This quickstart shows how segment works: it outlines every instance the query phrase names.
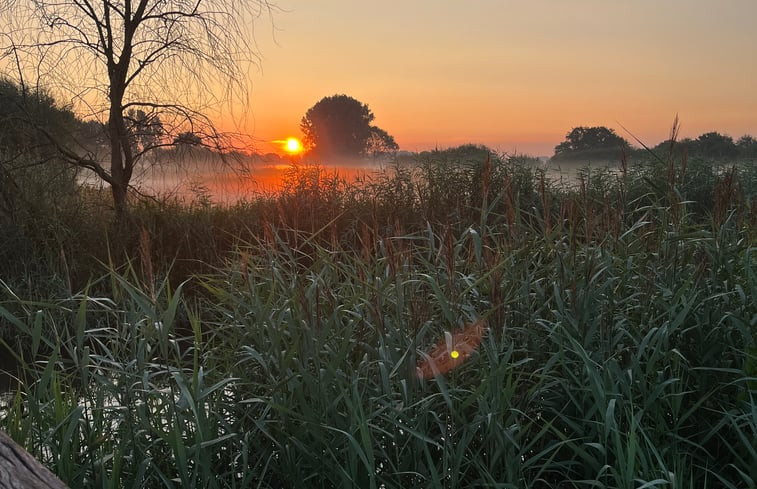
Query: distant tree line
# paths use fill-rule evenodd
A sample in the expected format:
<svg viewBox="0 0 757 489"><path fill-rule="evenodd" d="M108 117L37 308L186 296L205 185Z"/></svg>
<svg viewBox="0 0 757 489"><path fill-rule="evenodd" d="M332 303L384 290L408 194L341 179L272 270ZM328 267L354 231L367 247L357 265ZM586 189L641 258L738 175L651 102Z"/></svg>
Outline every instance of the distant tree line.
<svg viewBox="0 0 757 489"><path fill-rule="evenodd" d="M614 130L603 126L588 127L580 126L574 128L566 134L565 140L555 147L553 161L618 161L623 157L633 156L642 157L647 153L647 149L634 147L624 138L616 134ZM659 155L663 155L672 150L680 154L713 159L730 159L737 158L750 159L757 158L757 139L750 135L745 135L734 141L732 137L716 132L707 132L694 139L686 138L679 140L666 140L649 149Z"/></svg>
<svg viewBox="0 0 757 489"><path fill-rule="evenodd" d="M736 158L757 158L757 139L750 135L745 135L734 141L732 137L715 132L709 132L701 135L695 139L685 138L674 142L673 146L679 151L683 151L690 155L701 156L709 158L723 159ZM669 139L662 142L653 148L654 151L664 152L671 147L671 140Z"/></svg>

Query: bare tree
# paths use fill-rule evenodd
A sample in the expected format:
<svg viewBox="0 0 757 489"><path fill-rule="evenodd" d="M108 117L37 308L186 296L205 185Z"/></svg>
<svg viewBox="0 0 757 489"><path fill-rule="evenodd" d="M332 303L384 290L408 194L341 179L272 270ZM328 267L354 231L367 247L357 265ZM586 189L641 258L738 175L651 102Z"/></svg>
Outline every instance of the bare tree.
<svg viewBox="0 0 757 489"><path fill-rule="evenodd" d="M15 72L21 87L27 86L29 80L54 91L56 96L67 98L76 114L86 119L97 119L104 129L109 143L109 166L102 163L90 146L73 144L56 137L44 127L37 127L43 137L56 146L61 156L70 164L91 170L111 187L116 215L119 220L127 214L127 193L136 165L144 155L155 148L173 145L177 135L188 132L201 136L203 143L221 150L229 142L216 128L214 121L238 107L246 107L248 71L257 61L253 25L255 20L264 15L271 17L275 8L268 0L0 0L0 25L4 34L0 39L0 55L8 73ZM135 128L151 130L150 137L135 138Z"/></svg>

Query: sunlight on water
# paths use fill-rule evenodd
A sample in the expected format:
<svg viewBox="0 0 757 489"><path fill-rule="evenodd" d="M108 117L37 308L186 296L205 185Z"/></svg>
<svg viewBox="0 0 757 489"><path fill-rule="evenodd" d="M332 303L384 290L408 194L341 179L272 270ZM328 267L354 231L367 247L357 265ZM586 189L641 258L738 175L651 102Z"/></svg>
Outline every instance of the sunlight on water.
<svg viewBox="0 0 757 489"><path fill-rule="evenodd" d="M370 178L385 169L386 165L381 162L369 160L343 163L338 165L301 163L294 158L270 158L266 160L259 158L232 158L222 161L218 158L202 156L198 158L184 158L179 162L167 159L139 166L135 169L132 185L135 189L143 194L158 197L174 197L189 202L202 199L221 204L232 204L245 200L251 200L260 195L268 195L279 192L293 173L316 166L323 171L323 176L331 177L335 175L349 183L358 178ZM81 176L79 181L84 184L99 187L104 184L92 173Z"/></svg>
<svg viewBox="0 0 757 489"><path fill-rule="evenodd" d="M202 201L223 204L230 204L280 192L295 172L315 168L322 170L321 176L330 178L335 175L348 183L352 183L357 179L369 179L378 177L381 172L392 172L393 164L390 160L369 160L345 161L338 164L318 163L303 163L298 156L280 157L275 155L257 156L237 156L224 158L200 151L161 157L137 167L131 185L140 193L161 198L177 198L185 202ZM602 163L570 162L554 162L542 160L541 167L548 179L563 185L577 185L580 171L604 168L617 169L617 165ZM104 184L93 174L85 174L80 179L81 183L98 187Z"/></svg>

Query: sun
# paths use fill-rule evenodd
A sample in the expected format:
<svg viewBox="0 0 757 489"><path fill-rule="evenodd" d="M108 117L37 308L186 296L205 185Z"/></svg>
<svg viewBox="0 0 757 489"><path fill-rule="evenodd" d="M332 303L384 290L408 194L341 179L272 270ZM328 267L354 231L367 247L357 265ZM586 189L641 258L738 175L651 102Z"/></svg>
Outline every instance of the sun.
<svg viewBox="0 0 757 489"><path fill-rule="evenodd" d="M290 137L283 141L283 149L288 153L293 155L302 152L303 148L302 144L298 138Z"/></svg>

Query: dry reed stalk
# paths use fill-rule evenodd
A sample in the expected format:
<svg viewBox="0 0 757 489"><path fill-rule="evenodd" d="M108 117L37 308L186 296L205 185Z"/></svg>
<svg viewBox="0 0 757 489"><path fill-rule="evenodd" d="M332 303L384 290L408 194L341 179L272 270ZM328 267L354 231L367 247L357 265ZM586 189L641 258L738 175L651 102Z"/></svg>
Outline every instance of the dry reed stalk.
<svg viewBox="0 0 757 489"><path fill-rule="evenodd" d="M617 242L621 234L622 227L625 220L625 191L623 190L621 195L617 195L613 216L613 237L616 243Z"/></svg>
<svg viewBox="0 0 757 489"><path fill-rule="evenodd" d="M268 219L264 217L261 223L262 228L263 232L263 239L269 250L275 245L275 231L274 233L273 225Z"/></svg>
<svg viewBox="0 0 757 489"><path fill-rule="evenodd" d="M588 196L587 183L585 178L582 174L579 179L579 186L583 209L585 214L584 217L584 235L585 243L591 243L594 235L594 224L595 213L593 204L589 201Z"/></svg>
<svg viewBox="0 0 757 489"><path fill-rule="evenodd" d="M447 224L444 229L443 242L443 246L448 278L448 283L450 290L454 290L456 264L455 253L455 239L451 227Z"/></svg>
<svg viewBox="0 0 757 489"><path fill-rule="evenodd" d="M155 286L155 278L153 264L151 256L151 240L149 232L145 227L142 227L140 232L139 243L139 252L143 275L143 279L146 287L150 293L150 297L154 300L156 299Z"/></svg>
<svg viewBox="0 0 757 489"><path fill-rule="evenodd" d="M489 276L490 285L491 309L496 312L497 323L501 324L501 317L500 310L503 304L502 298L501 285L503 282L505 268L495 266L505 260L501 252L501 248L495 245L491 247L492 250L489 256L488 268L496 271Z"/></svg>
<svg viewBox="0 0 757 489"><path fill-rule="evenodd" d="M376 239L372 229L367 223L363 222L361 224L361 231L359 237L362 258L365 263L370 263L370 261L375 254L375 243Z"/></svg>
<svg viewBox="0 0 757 489"><path fill-rule="evenodd" d="M70 271L66 257L65 251L61 245L60 252L61 262L63 266L65 272L66 284L68 288L67 289L70 294L73 294L73 291L71 279L71 275Z"/></svg>
<svg viewBox="0 0 757 489"><path fill-rule="evenodd" d="M488 328L486 322L482 317L474 322L467 325L461 330L455 333L445 333L445 337L435 344L423 358L416 368L416 376L421 379L427 379L445 374L461 365L478 347Z"/></svg>
<svg viewBox="0 0 757 489"><path fill-rule="evenodd" d="M671 211L673 222L677 228L680 224L680 200L678 194L675 190L676 186L676 176L674 150L680 128L678 118L676 114L670 133L670 144L668 158L668 179ZM685 169L686 152L684 148L681 154L682 164Z"/></svg>
<svg viewBox="0 0 757 489"><path fill-rule="evenodd" d="M620 162L621 166L621 173L623 180L624 181L625 181L627 177L628 163L628 151L624 148L621 153L621 158Z"/></svg>
<svg viewBox="0 0 757 489"><path fill-rule="evenodd" d="M545 172L540 172L540 190L541 202L543 211L544 233L545 237L549 235L551 231L550 210L550 205L549 198L546 191Z"/></svg>
<svg viewBox="0 0 757 489"><path fill-rule="evenodd" d="M674 156L674 151L677 140L678 134L680 129L680 125L678 117L678 114L676 114L671 129L669 137L669 145L668 156L669 168L672 163Z"/></svg>
<svg viewBox="0 0 757 489"><path fill-rule="evenodd" d="M392 240L395 244L395 271L406 268L408 266L412 263L413 249L412 242L404 238L407 234L399 218L400 217L395 217L394 226L394 235Z"/></svg>
<svg viewBox="0 0 757 489"><path fill-rule="evenodd" d="M383 243L385 252L386 260L389 270L389 274L393 277L396 276L398 267L398 261L397 254L395 251L392 237L385 237L380 239Z"/></svg>
<svg viewBox="0 0 757 489"><path fill-rule="evenodd" d="M504 181L503 190L506 196L504 200L504 205L505 207L504 212L509 232L508 238L512 246L512 238L517 234L516 221L516 205L513 193L512 176L507 172L504 177Z"/></svg>
<svg viewBox="0 0 757 489"><path fill-rule="evenodd" d="M560 222L562 225L564 230L566 230L571 244L571 250L575 249L576 239L576 212L577 204L573 196L568 196L560 200Z"/></svg>
<svg viewBox="0 0 757 489"><path fill-rule="evenodd" d="M609 193L605 192L602 197L603 199L603 207L602 211L603 217L603 227L601 231L601 235L611 235L614 237L616 236L615 229L615 220L616 214L610 202L609 197Z"/></svg>
<svg viewBox="0 0 757 489"><path fill-rule="evenodd" d="M336 222L336 218L332 218L331 224L329 225L330 231L330 239L332 250L335 251L339 249L340 245L338 226Z"/></svg>
<svg viewBox="0 0 757 489"><path fill-rule="evenodd" d="M243 250L240 252L239 259L240 271L243 278L244 282L248 282L249 276L248 264L251 256L250 252L247 250Z"/></svg>
<svg viewBox="0 0 757 489"><path fill-rule="evenodd" d="M728 211L731 206L732 200L738 200L735 175L736 169L734 165L730 171L725 174L716 184L714 190L714 205L713 216L716 226L720 226L726 219Z"/></svg>
<svg viewBox="0 0 757 489"><path fill-rule="evenodd" d="M481 211L481 223L483 228L484 221L486 216L486 212L488 208L488 201L491 178L492 170L492 165L490 155L488 153L482 169L481 176L481 190L482 194Z"/></svg>

